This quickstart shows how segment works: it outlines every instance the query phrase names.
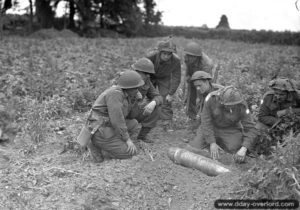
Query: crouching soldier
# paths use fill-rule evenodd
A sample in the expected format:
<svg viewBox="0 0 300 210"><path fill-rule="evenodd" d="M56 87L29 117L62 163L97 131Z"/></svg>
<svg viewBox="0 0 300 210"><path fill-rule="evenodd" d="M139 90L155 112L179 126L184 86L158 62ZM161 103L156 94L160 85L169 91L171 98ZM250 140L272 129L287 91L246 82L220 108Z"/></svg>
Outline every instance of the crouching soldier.
<svg viewBox="0 0 300 210"><path fill-rule="evenodd" d="M206 97L201 115L201 124L197 132L197 135L193 141L188 144L187 149L196 153L202 153L201 151L206 148L209 148L211 157L216 160L219 156L219 150L224 150L227 152L234 154L234 158L236 162L244 162L247 150L251 149L257 136L257 132L254 126L250 113L240 92L235 88L230 85L219 90L212 92Z"/></svg>
<svg viewBox="0 0 300 210"><path fill-rule="evenodd" d="M187 44L184 51L185 55L184 57L184 61L186 65L186 72L185 72L187 87L187 97L186 112L191 121L195 120L198 112L197 107L196 101L197 95L197 91L192 80L191 79L193 74L197 71L201 71L206 72L210 75L212 75L214 65L212 60L202 51L201 46L197 43L193 41Z"/></svg>
<svg viewBox="0 0 300 210"><path fill-rule="evenodd" d="M161 107L160 116L163 121L165 130L172 131L172 121L173 117L172 102L174 95L178 88L180 84L181 78L181 68L180 59L176 53L176 46L173 42L171 38L160 41L157 46L157 51L153 54L147 57L151 60L154 65L155 74L151 74L151 80L154 86L158 88L160 94L163 98L163 103Z"/></svg>
<svg viewBox="0 0 300 210"><path fill-rule="evenodd" d="M156 126L156 122L160 119L160 106L163 102L163 98L159 93L154 87L150 80L150 74L154 74L154 66L152 62L147 58L142 58L132 65L133 69L140 74L145 84L137 89L141 95L141 99L136 101L133 105L128 118L131 119L136 119L142 126L140 131L137 137L138 140L141 140L147 143L153 143L153 140L149 139L147 135L151 130L153 128Z"/></svg>
<svg viewBox="0 0 300 210"><path fill-rule="evenodd" d="M295 114L296 116L300 116L300 92L297 88L295 81L293 81L287 78L277 78L269 82L269 87L272 89L264 95L262 103L259 110L258 117L258 122L255 127L261 131L266 131L272 127L273 127L280 123L281 119L285 116L289 114Z"/></svg>
<svg viewBox="0 0 300 210"><path fill-rule="evenodd" d="M196 101L196 113L198 113L198 114L191 122L191 128L192 130L197 129L200 123L201 122L199 118L203 108L204 102L204 100L209 93L217 90L223 87L223 86L211 82L212 80L212 76L208 73L204 71L195 71L189 81L193 83L193 84L196 89L197 93L196 95L192 95L189 97L194 97L196 98L192 99Z"/></svg>
<svg viewBox="0 0 300 210"><path fill-rule="evenodd" d="M130 158L137 153L137 149L134 143L136 142L136 136L138 132L138 122L134 119L126 119L130 111L132 101L135 101L138 92L138 88L144 85L144 81L138 73L134 71L128 70L123 73L119 78L116 86L113 86L105 90L96 100L93 105L87 121L87 128L92 132L91 139L87 146L92 156L96 162L103 162L103 156L111 158L124 159Z"/></svg>

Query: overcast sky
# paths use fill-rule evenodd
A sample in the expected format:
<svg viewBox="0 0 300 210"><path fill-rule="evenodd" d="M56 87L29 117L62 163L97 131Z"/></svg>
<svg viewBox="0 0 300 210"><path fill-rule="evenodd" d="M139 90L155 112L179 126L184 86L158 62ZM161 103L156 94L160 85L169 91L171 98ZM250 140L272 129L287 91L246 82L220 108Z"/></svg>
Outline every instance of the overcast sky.
<svg viewBox="0 0 300 210"><path fill-rule="evenodd" d="M250 30L254 29L259 30L263 29L267 30L282 31L286 30L293 31L300 31L300 0L154 0L157 4L157 9L163 12L162 22L166 25L181 26L201 26L205 24L210 28L216 27L220 21L220 17L224 14L227 16L231 29L245 29ZM23 8L28 5L28 0L19 0ZM296 5L298 5L299 10L297 10Z"/></svg>
<svg viewBox="0 0 300 210"><path fill-rule="evenodd" d="M225 14L228 18L229 24L232 29L247 29L249 30L254 29L259 30L263 29L268 30L282 31L286 30L295 31L300 31L300 12L296 7L296 0L155 0L157 4L157 9L163 12L162 20L164 25L197 26L201 26L205 23L209 28L213 28L217 26L220 20L221 15ZM300 9L300 0L297 4L300 11Z"/></svg>

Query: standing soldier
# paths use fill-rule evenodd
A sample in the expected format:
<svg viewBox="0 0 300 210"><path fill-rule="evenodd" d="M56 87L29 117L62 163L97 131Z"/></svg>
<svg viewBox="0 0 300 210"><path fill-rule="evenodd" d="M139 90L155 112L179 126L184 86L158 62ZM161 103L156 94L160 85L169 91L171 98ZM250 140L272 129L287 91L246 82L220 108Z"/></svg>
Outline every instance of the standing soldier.
<svg viewBox="0 0 300 210"><path fill-rule="evenodd" d="M187 100L186 98L187 105L186 103L187 111L186 109L187 114L191 121L192 125L196 119L197 114L197 110L196 103L197 93L196 88L191 80L190 80L194 72L199 71L203 71L209 73L209 74L214 76L213 73L213 68L214 66L212 61L202 50L199 44L193 41L188 43L185 49L185 55L184 59L186 66L186 70L185 74L187 85Z"/></svg>
<svg viewBox="0 0 300 210"><path fill-rule="evenodd" d="M187 149L200 154L202 150L209 147L211 157L216 160L219 156L219 150L224 150L230 153L235 153L234 158L237 162L244 162L247 150L251 149L256 138L257 134L251 115L240 92L235 88L230 85L219 90L210 93L205 99L203 110L201 114L201 124L197 132L197 135L193 141L188 144Z"/></svg>
<svg viewBox="0 0 300 210"><path fill-rule="evenodd" d="M171 102L176 91L180 83L181 79L181 69L180 58L176 54L176 46L171 39L164 40L158 43L158 52L148 57L154 65L155 74L151 75L151 80L154 86L158 88L160 94L163 98L163 103L161 109L160 118L165 121L165 125L170 128L173 116L172 106L171 108ZM168 130L171 131L171 129Z"/></svg>
<svg viewBox="0 0 300 210"><path fill-rule="evenodd" d="M283 116L293 113L300 117L300 92L297 88L295 82L287 78L278 78L270 81L269 86L272 90L265 93L262 103L259 110L258 117L258 122L256 126L259 130L263 131L269 129L274 125L278 124Z"/></svg>
<svg viewBox="0 0 300 210"><path fill-rule="evenodd" d="M138 123L135 119L131 120L126 119L129 113L133 101L135 101L138 92L138 88L145 84L139 73L129 70L126 71L119 77L117 86L113 86L107 89L98 97L93 105L87 121L87 125L88 129L91 133L91 140L87 145L91 154L96 162L103 162L103 154L105 154L112 158L125 159L129 158L136 154L137 154L137 149L134 143L136 139L134 137L138 132ZM80 143L82 137L86 135L80 135L78 139Z"/></svg>
<svg viewBox="0 0 300 210"><path fill-rule="evenodd" d="M159 108L163 101L162 95L161 97L159 93L154 87L150 80L150 75L155 73L153 64L148 58L142 58L132 65L132 68L137 72L138 72L143 79L145 84L138 88L141 95L141 99L137 101L133 106L128 118L135 119L142 124L141 129L137 137L138 140L141 140L147 143L153 143L152 139L147 138L147 134L156 126L156 122L160 119L159 112Z"/></svg>
<svg viewBox="0 0 300 210"><path fill-rule="evenodd" d="M196 111L197 115L195 120L193 122L191 129L194 130L198 128L201 119L197 119L198 116L199 118L202 111L204 103L204 100L209 93L217 90L223 87L223 86L210 82L212 81L212 77L209 73L202 71L196 71L196 73L195 71L190 79L190 81L194 86L196 90L195 100L196 102Z"/></svg>

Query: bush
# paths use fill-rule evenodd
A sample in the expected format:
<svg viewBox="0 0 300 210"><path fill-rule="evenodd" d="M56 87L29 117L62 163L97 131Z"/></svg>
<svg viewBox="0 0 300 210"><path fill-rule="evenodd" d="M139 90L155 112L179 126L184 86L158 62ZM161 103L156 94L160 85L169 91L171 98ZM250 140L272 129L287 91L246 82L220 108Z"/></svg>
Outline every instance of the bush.
<svg viewBox="0 0 300 210"><path fill-rule="evenodd" d="M278 144L277 148L272 155L268 161L262 158L257 162L255 166L250 169L247 174L244 175L241 180L243 190L240 190L239 193L240 198L245 199L295 199L300 200L300 176L299 172L300 168L300 135L294 137L293 133L289 133L291 134L285 138L285 144Z"/></svg>

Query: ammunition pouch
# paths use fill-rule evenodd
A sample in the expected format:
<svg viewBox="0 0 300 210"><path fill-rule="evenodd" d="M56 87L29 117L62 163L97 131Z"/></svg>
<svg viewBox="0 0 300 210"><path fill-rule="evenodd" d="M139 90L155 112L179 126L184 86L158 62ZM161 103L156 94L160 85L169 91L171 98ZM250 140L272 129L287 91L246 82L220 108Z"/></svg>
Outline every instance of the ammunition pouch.
<svg viewBox="0 0 300 210"><path fill-rule="evenodd" d="M77 142L83 147L86 147L90 140L97 130L101 127L111 127L111 123L110 122L109 117L101 116L96 120L90 120L91 113L90 112L88 119L81 129L80 133L77 138Z"/></svg>

